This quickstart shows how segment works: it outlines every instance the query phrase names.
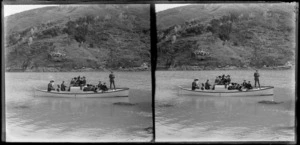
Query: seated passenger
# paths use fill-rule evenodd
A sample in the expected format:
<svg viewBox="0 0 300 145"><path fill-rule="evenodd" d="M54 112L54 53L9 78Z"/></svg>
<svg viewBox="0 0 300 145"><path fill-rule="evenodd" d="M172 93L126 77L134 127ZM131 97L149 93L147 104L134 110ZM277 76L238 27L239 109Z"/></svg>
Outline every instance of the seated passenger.
<svg viewBox="0 0 300 145"><path fill-rule="evenodd" d="M233 83L229 83L227 89L229 90L233 90L234 88L234 87Z"/></svg>
<svg viewBox="0 0 300 145"><path fill-rule="evenodd" d="M80 78L79 83L79 84L81 91L84 86L83 83L83 78Z"/></svg>
<svg viewBox="0 0 300 145"><path fill-rule="evenodd" d="M242 86L239 84L237 84L236 87L237 90L242 91Z"/></svg>
<svg viewBox="0 0 300 145"><path fill-rule="evenodd" d="M223 77L219 76L219 83L216 85L222 85L222 78Z"/></svg>
<svg viewBox="0 0 300 145"><path fill-rule="evenodd" d="M87 84L87 86L83 88L83 91L93 91L93 85L89 84Z"/></svg>
<svg viewBox="0 0 300 145"><path fill-rule="evenodd" d="M98 87L93 85L92 88L92 92L93 90L96 94L98 91Z"/></svg>
<svg viewBox="0 0 300 145"><path fill-rule="evenodd" d="M230 75L227 75L227 81L230 85L231 81Z"/></svg>
<svg viewBox="0 0 300 145"><path fill-rule="evenodd" d="M221 85L224 85L225 83L225 75L223 74L221 78Z"/></svg>
<svg viewBox="0 0 300 145"><path fill-rule="evenodd" d="M75 78L72 78L71 83L70 81L70 86L74 86L75 84Z"/></svg>
<svg viewBox="0 0 300 145"><path fill-rule="evenodd" d="M53 90L55 90L54 85L54 81L52 79L48 85L47 91L49 92Z"/></svg>
<svg viewBox="0 0 300 145"><path fill-rule="evenodd" d="M66 89L66 85L65 87L64 80L61 85L61 91L65 91Z"/></svg>
<svg viewBox="0 0 300 145"><path fill-rule="evenodd" d="M106 91L108 90L108 86L107 88L105 81L104 84L102 86L101 90Z"/></svg>
<svg viewBox="0 0 300 145"><path fill-rule="evenodd" d="M228 84L228 79L226 75L224 78L223 84L223 86L224 84L226 89Z"/></svg>
<svg viewBox="0 0 300 145"><path fill-rule="evenodd" d="M60 85L57 85L57 89L56 89L58 93L60 90Z"/></svg>
<svg viewBox="0 0 300 145"><path fill-rule="evenodd" d="M208 90L210 89L211 83L210 85L209 80L207 80L205 84L205 89Z"/></svg>
<svg viewBox="0 0 300 145"><path fill-rule="evenodd" d="M97 87L100 91L102 87L102 84L100 80L97 86Z"/></svg>
<svg viewBox="0 0 300 145"><path fill-rule="evenodd" d="M246 88L249 89L253 89L252 85L251 84L249 80L247 84L246 83Z"/></svg>
<svg viewBox="0 0 300 145"><path fill-rule="evenodd" d="M82 82L81 82L84 87L86 84L86 80L84 75L83 78Z"/></svg>
<svg viewBox="0 0 300 145"><path fill-rule="evenodd" d="M205 86L204 87L204 83L202 83L201 90L204 90Z"/></svg>
<svg viewBox="0 0 300 145"><path fill-rule="evenodd" d="M215 80L215 84L219 84L220 80L218 76L217 76Z"/></svg>
<svg viewBox="0 0 300 145"><path fill-rule="evenodd" d="M74 85L72 86L79 86L79 81L75 76L74 81Z"/></svg>
<svg viewBox="0 0 300 145"><path fill-rule="evenodd" d="M199 89L198 80L199 79L194 79L194 81L192 83L192 90Z"/></svg>
<svg viewBox="0 0 300 145"><path fill-rule="evenodd" d="M89 86L91 85L87 84L87 87L85 87L84 86L83 91L89 91Z"/></svg>
<svg viewBox="0 0 300 145"><path fill-rule="evenodd" d="M246 88L247 83L245 79L243 83L242 82L242 87Z"/></svg>

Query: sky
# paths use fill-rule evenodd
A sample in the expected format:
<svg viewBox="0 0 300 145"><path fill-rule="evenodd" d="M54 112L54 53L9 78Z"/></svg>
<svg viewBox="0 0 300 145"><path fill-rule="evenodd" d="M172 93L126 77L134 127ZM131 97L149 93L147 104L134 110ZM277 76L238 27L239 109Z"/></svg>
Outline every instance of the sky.
<svg viewBox="0 0 300 145"><path fill-rule="evenodd" d="M188 5L190 4L155 4L155 8L156 12L162 11L167 9L183 6Z"/></svg>
<svg viewBox="0 0 300 145"><path fill-rule="evenodd" d="M4 17L17 13L29 10L43 7L52 6L54 5L4 5L4 11L3 9L4 15Z"/></svg>
<svg viewBox="0 0 300 145"><path fill-rule="evenodd" d="M29 10L43 7L52 6L54 5L4 5L4 17L17 13ZM187 5L189 4L158 4L154 5L156 6L156 12L162 11L168 9L181 6Z"/></svg>

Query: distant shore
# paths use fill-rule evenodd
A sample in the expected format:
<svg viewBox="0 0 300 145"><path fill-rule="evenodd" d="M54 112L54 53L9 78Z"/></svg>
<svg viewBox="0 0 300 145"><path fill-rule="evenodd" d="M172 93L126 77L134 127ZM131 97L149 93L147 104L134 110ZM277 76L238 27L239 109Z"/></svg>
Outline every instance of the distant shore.
<svg viewBox="0 0 300 145"><path fill-rule="evenodd" d="M8 72L105 72L109 71L128 72L134 72L147 71L151 71L151 67L146 68L142 67L122 68L115 69L105 68L86 68L74 69L56 68L50 67L52 68L46 67L39 67L41 68L29 69L24 70L22 69L10 69L5 71ZM157 66L156 71L192 71L211 70L253 70L257 69L262 70L294 70L295 68L295 66L287 66L267 67L259 67L261 68L255 67L238 67L234 66L218 67L213 67L209 66L205 67L193 66L183 66L181 67L173 67L168 68L164 67L158 67Z"/></svg>
<svg viewBox="0 0 300 145"><path fill-rule="evenodd" d="M62 68L48 67L38 67L40 68L29 69L23 70L25 69L7 69L6 72L101 72L114 71L123 72L121 71L128 72L126 71L131 72L147 71L151 71L151 67L145 68L141 67L123 68L114 69L106 68L89 68L71 69Z"/></svg>
<svg viewBox="0 0 300 145"><path fill-rule="evenodd" d="M249 67L251 66L243 67L230 66L222 67L213 67L207 66L209 67L190 66L184 66L182 67L164 68L159 68L159 67L155 70L160 71L193 71L210 70L253 70L257 69L262 70L292 70L296 67L294 66L286 66L268 67Z"/></svg>

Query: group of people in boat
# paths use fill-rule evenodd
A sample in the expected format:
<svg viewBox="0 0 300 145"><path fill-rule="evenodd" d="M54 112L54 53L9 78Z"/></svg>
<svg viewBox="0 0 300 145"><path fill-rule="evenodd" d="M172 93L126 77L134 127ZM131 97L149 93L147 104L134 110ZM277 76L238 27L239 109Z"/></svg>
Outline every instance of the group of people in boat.
<svg viewBox="0 0 300 145"><path fill-rule="evenodd" d="M67 91L71 91L71 87L80 87L80 90L87 91L92 91L97 92L101 91L101 92L109 90L105 82L103 84L100 80L99 83L97 85L89 84L88 85L85 76L81 77L79 76L71 79L69 87ZM48 88L47 90L48 92L53 91L66 91L67 86L66 86L64 81L62 81L61 85L57 85L57 89L55 89L54 84L54 80L51 80L49 84L48 83ZM115 81L114 83L115 76L111 70L110 76L109 74L110 85L110 89L113 90L115 90ZM113 85L113 89L112 88Z"/></svg>
<svg viewBox="0 0 300 145"><path fill-rule="evenodd" d="M70 86L75 86L73 87L77 86L81 86L79 87L86 86L86 80L84 75L83 77L77 76L79 77L75 77L71 79Z"/></svg>
<svg viewBox="0 0 300 145"><path fill-rule="evenodd" d="M224 74L221 76L217 76L215 80L215 85L227 85L231 83L231 80L230 75L224 75Z"/></svg>
<svg viewBox="0 0 300 145"><path fill-rule="evenodd" d="M203 83L202 82L201 87L200 89L199 83L199 79L194 79L194 81L192 83L192 90L198 89L205 90L203 89L208 90L209 90L211 86L211 84L210 84L208 79L205 84Z"/></svg>
<svg viewBox="0 0 300 145"><path fill-rule="evenodd" d="M234 83L229 84L227 88L229 90L237 90L242 91L244 89L248 89L246 90L253 89L252 85L251 84L249 80L247 84L246 80L244 80L244 82L242 84Z"/></svg>
<svg viewBox="0 0 300 145"><path fill-rule="evenodd" d="M242 91L243 89L250 90L248 89L253 89L253 86L252 86L250 81L247 82L246 80L242 81L244 82L240 84L232 82L231 81L230 75L224 75L224 74L221 76L217 76L213 85L210 84L208 79L205 83L203 83L201 84L201 88L199 84L199 79L194 79L194 81L192 83L192 90L200 89L203 90L215 90L215 86L218 85L224 85L226 89L231 90L237 90ZM258 70L256 70L256 71L254 74L255 85L254 86L256 89L256 85L257 83L259 88L260 88L259 77L260 76L258 72Z"/></svg>

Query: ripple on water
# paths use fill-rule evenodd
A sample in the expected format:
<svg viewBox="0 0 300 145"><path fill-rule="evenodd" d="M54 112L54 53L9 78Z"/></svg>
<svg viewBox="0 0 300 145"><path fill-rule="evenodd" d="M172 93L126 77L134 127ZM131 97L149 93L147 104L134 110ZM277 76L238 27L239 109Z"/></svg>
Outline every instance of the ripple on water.
<svg viewBox="0 0 300 145"><path fill-rule="evenodd" d="M29 109L31 107L27 105L19 105L21 106L16 106L13 108L18 109Z"/></svg>

